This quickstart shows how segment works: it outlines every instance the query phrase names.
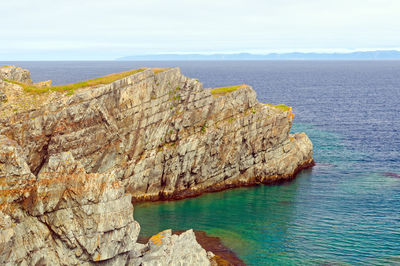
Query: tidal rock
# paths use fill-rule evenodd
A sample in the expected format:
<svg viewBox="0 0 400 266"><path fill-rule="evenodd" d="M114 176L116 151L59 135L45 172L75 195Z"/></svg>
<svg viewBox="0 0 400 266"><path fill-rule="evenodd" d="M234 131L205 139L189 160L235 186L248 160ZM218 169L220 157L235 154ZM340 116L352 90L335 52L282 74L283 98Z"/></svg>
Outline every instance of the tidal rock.
<svg viewBox="0 0 400 266"><path fill-rule="evenodd" d="M207 235L205 231L194 230L195 237L199 245L207 251L207 256L211 263L211 265L224 265L228 266L232 265L239 266L246 265L232 250L222 243L222 240L218 237ZM142 236L138 238L138 242L144 244L149 242L149 237ZM172 234L179 235L188 231L184 231L178 230L180 231L173 231Z"/></svg>
<svg viewBox="0 0 400 266"><path fill-rule="evenodd" d="M389 172L386 172L382 174L387 177L400 178L400 174L398 173Z"/></svg>
<svg viewBox="0 0 400 266"><path fill-rule="evenodd" d="M148 243L144 249L142 255L131 262L131 265L153 266L160 265L192 265L207 266L211 264L206 251L197 243L193 230L189 230L179 235L172 235L172 234L170 229L161 232L150 238Z"/></svg>

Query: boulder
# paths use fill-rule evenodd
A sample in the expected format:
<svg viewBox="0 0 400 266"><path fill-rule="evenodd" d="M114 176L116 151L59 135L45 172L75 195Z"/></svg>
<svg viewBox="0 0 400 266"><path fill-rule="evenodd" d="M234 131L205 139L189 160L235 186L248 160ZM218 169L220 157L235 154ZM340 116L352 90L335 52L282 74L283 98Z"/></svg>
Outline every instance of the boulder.
<svg viewBox="0 0 400 266"><path fill-rule="evenodd" d="M5 79L19 82L23 83L32 84L32 80L31 79L29 70L23 69L19 67L13 66L1 66L0 69L0 79Z"/></svg>
<svg viewBox="0 0 400 266"><path fill-rule="evenodd" d="M211 265L207 252L197 243L193 230L189 230L179 235L172 235L170 228L151 237L147 245L143 249L141 256L131 261L129 265L155 266L160 265L190 265L207 266Z"/></svg>

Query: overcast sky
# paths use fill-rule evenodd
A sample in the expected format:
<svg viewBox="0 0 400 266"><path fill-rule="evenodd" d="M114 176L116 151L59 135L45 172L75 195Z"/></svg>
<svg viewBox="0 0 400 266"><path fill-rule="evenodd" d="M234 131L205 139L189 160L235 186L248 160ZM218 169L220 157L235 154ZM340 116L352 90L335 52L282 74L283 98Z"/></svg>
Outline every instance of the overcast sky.
<svg viewBox="0 0 400 266"><path fill-rule="evenodd" d="M301 51L337 51L387 49L400 49L400 0L214 0L130 0L34 0L2 0L0 16L0 61L4 60L111 59L123 56L143 54L166 53L215 53L246 52L259 53Z"/></svg>

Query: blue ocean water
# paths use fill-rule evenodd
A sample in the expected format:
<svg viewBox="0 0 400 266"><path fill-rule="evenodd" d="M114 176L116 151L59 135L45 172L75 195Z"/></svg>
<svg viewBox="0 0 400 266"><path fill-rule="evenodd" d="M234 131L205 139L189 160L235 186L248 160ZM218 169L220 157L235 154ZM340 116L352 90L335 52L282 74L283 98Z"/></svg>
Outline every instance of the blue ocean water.
<svg viewBox="0 0 400 266"><path fill-rule="evenodd" d="M50 79L56 84L70 83L143 66L155 67L180 66L183 73L204 82L204 87L227 86L248 83L257 91L259 101L275 104L283 103L292 106L296 115L292 132L306 132L314 144L315 167L302 171L294 181L280 185L234 189L176 202L148 203L136 205L134 215L141 225L143 235L151 235L167 228L180 229L194 228L219 237L249 265L307 265L311 264L400 265L400 61L266 61L128 62L124 61L92 62L0 62L0 65L14 64L30 69L35 81Z"/></svg>

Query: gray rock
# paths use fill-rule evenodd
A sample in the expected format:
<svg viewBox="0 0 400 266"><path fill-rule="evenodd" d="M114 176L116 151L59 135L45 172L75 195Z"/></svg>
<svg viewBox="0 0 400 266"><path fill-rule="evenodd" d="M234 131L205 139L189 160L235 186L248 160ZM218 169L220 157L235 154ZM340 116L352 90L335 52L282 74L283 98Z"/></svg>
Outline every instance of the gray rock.
<svg viewBox="0 0 400 266"><path fill-rule="evenodd" d="M168 231L161 233L163 241L151 241L146 247L136 243L140 227L133 217L132 201L176 199L230 187L289 179L300 169L312 163L312 143L304 133L289 134L293 119L292 109L284 110L257 102L255 91L247 85L233 92L217 97L195 80L183 76L177 68L155 74L151 69L141 72L106 85L76 90L74 95L53 95L49 104L44 98L42 105L35 105L35 110L11 113L5 119L0 118L0 235L0 264L90 265L94 264L117 265L128 263L135 265L182 264L210 265L206 252L198 245L191 231L176 237ZM30 77L19 68L0 68L3 77L25 82Z"/></svg>
<svg viewBox="0 0 400 266"><path fill-rule="evenodd" d="M8 99L5 93L0 90L0 107L2 104L3 103L8 101ZM0 86L1 88L1 84L0 82Z"/></svg>
<svg viewBox="0 0 400 266"><path fill-rule="evenodd" d="M211 265L207 252L197 243L193 230L189 230L179 235L171 235L171 229L160 232L156 235L151 237L147 245L143 250L143 253L140 257L130 261L130 265L154 266L169 265L191 265L206 266Z"/></svg>
<svg viewBox="0 0 400 266"><path fill-rule="evenodd" d="M31 84L32 82L31 78L30 77L30 73L28 70L20 68L21 67L11 66L4 66L0 67L0 79L5 79L24 83Z"/></svg>

